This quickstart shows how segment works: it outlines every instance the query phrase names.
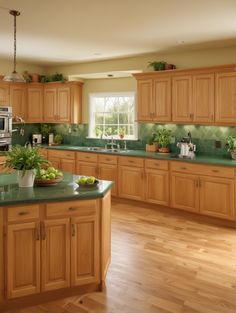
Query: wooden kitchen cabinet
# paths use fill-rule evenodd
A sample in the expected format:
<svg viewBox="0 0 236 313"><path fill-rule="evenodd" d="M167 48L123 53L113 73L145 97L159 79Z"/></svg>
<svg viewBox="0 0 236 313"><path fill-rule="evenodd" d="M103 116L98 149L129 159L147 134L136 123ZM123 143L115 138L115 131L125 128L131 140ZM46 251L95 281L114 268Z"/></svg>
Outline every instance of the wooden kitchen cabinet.
<svg viewBox="0 0 236 313"><path fill-rule="evenodd" d="M10 106L10 90L9 83L1 81L0 84L0 106Z"/></svg>
<svg viewBox="0 0 236 313"><path fill-rule="evenodd" d="M138 80L137 93L138 108L137 109L137 120L140 121L151 121L153 117L152 115L153 113L153 100L152 79L150 78L151 79L146 79Z"/></svg>
<svg viewBox="0 0 236 313"><path fill-rule="evenodd" d="M47 152L48 160L52 166L63 171L69 172L73 174L74 174L76 170L75 161L75 152L71 151L61 150L52 149L48 149L48 154Z"/></svg>
<svg viewBox="0 0 236 313"><path fill-rule="evenodd" d="M70 218L63 218L61 219L45 220L42 224L42 229L41 227L42 235L42 243L41 247L42 259L42 271L41 275L42 283L42 291L46 291L69 287L70 285Z"/></svg>
<svg viewBox="0 0 236 313"><path fill-rule="evenodd" d="M99 231L98 222L99 220L98 215L98 211L96 210L95 214L73 217L71 220L71 285L74 286L85 284L93 283L99 281L99 271L100 267L99 252L98 248L99 246Z"/></svg>
<svg viewBox="0 0 236 313"><path fill-rule="evenodd" d="M3 301L4 297L4 278L3 280L4 274L4 232L2 231L0 231L0 277L3 279L0 279L0 303ZM1 207L0 210L0 230L3 230L4 219L3 218L3 212L4 208Z"/></svg>
<svg viewBox="0 0 236 313"><path fill-rule="evenodd" d="M77 152L76 155L76 173L77 175L92 176L97 177L98 175L98 155L94 153L81 152Z"/></svg>
<svg viewBox="0 0 236 313"><path fill-rule="evenodd" d="M10 104L12 107L12 111L13 117L17 117L16 116L23 118L23 120L25 120L27 115L26 113L27 107L27 84L25 83L14 83L10 84Z"/></svg>
<svg viewBox="0 0 236 313"><path fill-rule="evenodd" d="M57 118L60 122L69 123L71 122L71 100L70 96L71 92L70 87L59 87L58 90L58 98L57 102L58 102L57 110L57 114L58 114Z"/></svg>
<svg viewBox="0 0 236 313"><path fill-rule="evenodd" d="M216 74L215 87L216 85L215 92L215 119L216 123L233 124L235 125L236 115L236 74L235 72L230 72L228 73L220 73Z"/></svg>
<svg viewBox="0 0 236 313"><path fill-rule="evenodd" d="M43 110L43 114L44 118L42 119L46 122L56 122L57 118L56 116L57 114L57 90L55 86L50 85L46 85L44 88L44 97Z"/></svg>
<svg viewBox="0 0 236 313"><path fill-rule="evenodd" d="M6 261L7 265L7 296L9 299L37 293L40 292L40 247L39 222L25 222L27 223L13 224L7 226L7 257Z"/></svg>
<svg viewBox="0 0 236 313"><path fill-rule="evenodd" d="M104 155L100 154L98 155L99 173L98 178L104 180L109 180L114 182L114 186L112 188L111 193L113 196L117 196L118 190L118 172L117 168L118 158L117 156L109 155Z"/></svg>
<svg viewBox="0 0 236 313"><path fill-rule="evenodd" d="M169 175L168 171L157 170L153 169L145 169L145 198L146 196L145 201L152 203L154 203L164 205L168 205L169 201Z"/></svg>
<svg viewBox="0 0 236 313"><path fill-rule="evenodd" d="M40 124L43 120L43 85L38 83L32 83L27 85L27 116L26 121L32 123L36 123L40 122Z"/></svg>

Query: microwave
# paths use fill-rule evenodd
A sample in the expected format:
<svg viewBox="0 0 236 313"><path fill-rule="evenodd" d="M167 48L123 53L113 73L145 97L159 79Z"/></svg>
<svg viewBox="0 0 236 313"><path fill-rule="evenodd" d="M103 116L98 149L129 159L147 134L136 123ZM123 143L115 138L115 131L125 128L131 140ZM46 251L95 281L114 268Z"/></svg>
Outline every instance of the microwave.
<svg viewBox="0 0 236 313"><path fill-rule="evenodd" d="M12 108L10 107L6 107L0 106L0 137L11 137L12 133Z"/></svg>

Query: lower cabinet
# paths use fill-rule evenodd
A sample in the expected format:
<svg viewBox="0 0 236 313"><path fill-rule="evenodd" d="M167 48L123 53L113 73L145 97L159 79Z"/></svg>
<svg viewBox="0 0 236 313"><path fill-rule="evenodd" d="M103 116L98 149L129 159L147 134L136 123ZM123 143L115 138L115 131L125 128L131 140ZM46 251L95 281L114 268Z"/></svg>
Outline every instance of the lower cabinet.
<svg viewBox="0 0 236 313"><path fill-rule="evenodd" d="M48 160L51 164L54 167L63 171L69 172L73 174L75 173L75 153L71 151L61 150L57 150L49 149L47 154Z"/></svg>
<svg viewBox="0 0 236 313"><path fill-rule="evenodd" d="M112 188L111 193L113 196L117 196L117 190L118 190L117 186L118 180L117 169L117 165L100 163L99 166L99 175L98 175L100 179L105 180L109 180L114 182L114 186Z"/></svg>
<svg viewBox="0 0 236 313"><path fill-rule="evenodd" d="M146 169L145 172L145 201L150 203L154 203L164 205L168 205L169 203L169 171L150 169Z"/></svg>
<svg viewBox="0 0 236 313"><path fill-rule="evenodd" d="M97 163L87 162L81 162L81 161L77 164L76 169L76 173L77 175L88 176L92 176L96 177L98 173L98 170Z"/></svg>

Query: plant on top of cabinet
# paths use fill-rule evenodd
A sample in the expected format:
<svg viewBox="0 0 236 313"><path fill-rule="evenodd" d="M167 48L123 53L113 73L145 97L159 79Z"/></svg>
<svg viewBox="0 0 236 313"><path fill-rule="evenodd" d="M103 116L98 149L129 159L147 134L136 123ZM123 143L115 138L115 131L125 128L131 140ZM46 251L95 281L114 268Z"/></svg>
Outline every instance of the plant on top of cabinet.
<svg viewBox="0 0 236 313"><path fill-rule="evenodd" d="M227 151L231 153L231 155L232 159L236 160L236 136L231 135L226 138L226 143Z"/></svg>
<svg viewBox="0 0 236 313"><path fill-rule="evenodd" d="M168 145L170 144L171 136L171 130L169 130L163 127L157 131L158 145L160 147L159 150L160 153L169 153L170 150L169 149Z"/></svg>
<svg viewBox="0 0 236 313"><path fill-rule="evenodd" d="M152 67L155 71L165 70L165 65L168 64L164 61L153 61L148 63L148 67Z"/></svg>

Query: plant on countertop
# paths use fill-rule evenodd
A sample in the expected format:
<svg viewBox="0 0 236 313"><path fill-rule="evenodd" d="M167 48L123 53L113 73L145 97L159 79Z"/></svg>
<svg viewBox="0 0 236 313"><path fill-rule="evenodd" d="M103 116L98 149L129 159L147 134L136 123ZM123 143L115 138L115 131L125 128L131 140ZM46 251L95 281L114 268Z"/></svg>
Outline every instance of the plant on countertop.
<svg viewBox="0 0 236 313"><path fill-rule="evenodd" d="M40 151L40 149L36 147L30 148L26 148L19 145L17 145L14 147L6 153L6 167L12 168L16 170L23 171L23 175L28 170L39 170L42 164L45 164L49 162L41 156Z"/></svg>
<svg viewBox="0 0 236 313"><path fill-rule="evenodd" d="M232 159L236 160L236 136L230 135L226 138L226 143L227 151L231 153L231 155Z"/></svg>
<svg viewBox="0 0 236 313"><path fill-rule="evenodd" d="M54 143L57 144L61 144L63 139L62 135L60 134L56 134L54 137Z"/></svg>
<svg viewBox="0 0 236 313"><path fill-rule="evenodd" d="M148 143L146 145L146 151L155 152L158 150L157 137L157 133L152 133L152 135L149 139Z"/></svg>
<svg viewBox="0 0 236 313"><path fill-rule="evenodd" d="M158 145L160 146L159 151L159 152L163 153L167 153L169 152L169 148L168 145L170 144L171 138L171 130L169 130L163 127L162 129L157 130Z"/></svg>
<svg viewBox="0 0 236 313"><path fill-rule="evenodd" d="M50 124L42 123L44 124L40 124L40 132L42 135L44 144L48 139L49 133L53 132L51 130L52 128Z"/></svg>

